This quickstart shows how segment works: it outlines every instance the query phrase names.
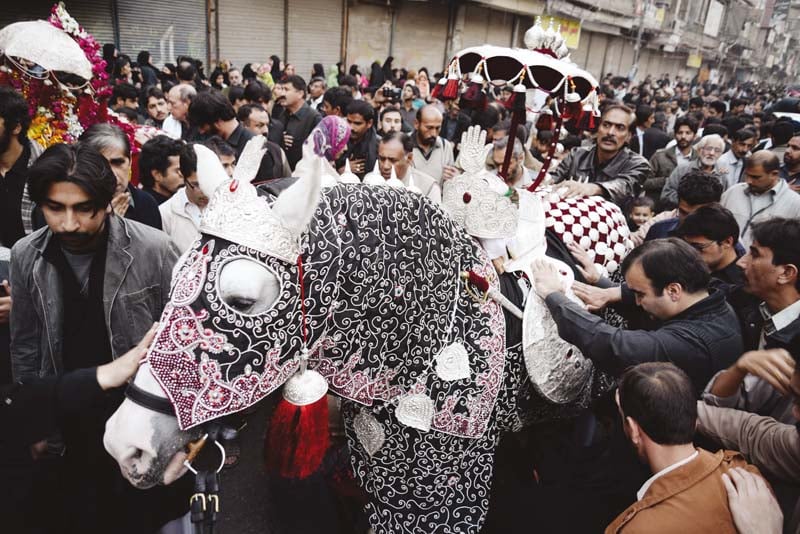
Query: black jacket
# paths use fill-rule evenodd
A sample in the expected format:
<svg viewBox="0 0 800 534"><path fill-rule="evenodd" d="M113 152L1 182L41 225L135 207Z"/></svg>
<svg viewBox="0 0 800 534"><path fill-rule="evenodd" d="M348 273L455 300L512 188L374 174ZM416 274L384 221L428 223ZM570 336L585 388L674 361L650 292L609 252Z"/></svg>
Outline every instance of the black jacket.
<svg viewBox="0 0 800 534"><path fill-rule="evenodd" d="M644 182L653 176L652 170L647 160L625 147L613 158L602 166L597 165L596 154L596 147L587 148L577 147L572 150L555 170L551 173L556 183L571 179L580 181L585 178L591 183L596 183L602 187L605 196L621 207L628 198L640 196Z"/></svg>
<svg viewBox="0 0 800 534"><path fill-rule="evenodd" d="M650 127L645 130L643 136L644 146L641 155L649 161L656 151L666 146L670 142L670 137L658 128ZM640 152L638 133L635 129L629 142L629 148L638 155Z"/></svg>
<svg viewBox="0 0 800 534"><path fill-rule="evenodd" d="M138 222L162 231L162 221L158 205L153 197L148 193L129 184L128 189L131 195L131 203L128 210L125 214L125 218Z"/></svg>
<svg viewBox="0 0 800 534"><path fill-rule="evenodd" d="M743 352L741 334L736 316L721 291L713 291L709 296L669 320L662 322L656 330L625 330L608 325L600 318L586 311L559 292L549 294L545 301L558 327L559 336L575 345L602 370L618 376L629 366L650 361L670 361L685 371L691 379L699 396L714 373L732 364Z"/></svg>

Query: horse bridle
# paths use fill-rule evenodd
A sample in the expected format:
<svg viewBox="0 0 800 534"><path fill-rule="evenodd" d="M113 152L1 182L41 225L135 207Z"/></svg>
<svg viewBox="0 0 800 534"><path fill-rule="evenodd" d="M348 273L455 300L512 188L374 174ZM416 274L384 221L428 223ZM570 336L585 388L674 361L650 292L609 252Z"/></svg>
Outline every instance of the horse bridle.
<svg viewBox="0 0 800 534"><path fill-rule="evenodd" d="M222 421L211 421L202 425L203 433L201 438L188 444L189 452L184 464L195 476L195 489L189 500L192 524L195 534L213 534L215 524L220 508L219 490L220 490L219 474L225 465L227 455L223 441L229 441L235 438L242 426L234 427ZM148 392L130 382L126 388L125 395L129 400L147 409L176 418L174 407L168 399ZM210 449L217 450L221 458L218 465L207 458L199 458L201 453ZM204 467L196 467L196 463L202 463ZM205 447L212 443L215 447Z"/></svg>

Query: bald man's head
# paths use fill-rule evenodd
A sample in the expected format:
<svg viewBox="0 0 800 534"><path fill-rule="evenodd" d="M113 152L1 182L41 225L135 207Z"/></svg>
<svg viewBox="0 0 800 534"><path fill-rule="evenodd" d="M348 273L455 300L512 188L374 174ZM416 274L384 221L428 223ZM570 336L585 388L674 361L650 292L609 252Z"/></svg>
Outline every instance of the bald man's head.
<svg viewBox="0 0 800 534"><path fill-rule="evenodd" d="M433 146L441 130L443 119L442 113L433 105L425 105L417 111L416 119L414 124L416 131L417 141L419 145L429 147Z"/></svg>
<svg viewBox="0 0 800 534"><path fill-rule="evenodd" d="M745 167L748 168L754 166L762 166L766 172L778 171L780 166L780 161L777 155L769 150L759 150L751 155L751 157L747 159Z"/></svg>

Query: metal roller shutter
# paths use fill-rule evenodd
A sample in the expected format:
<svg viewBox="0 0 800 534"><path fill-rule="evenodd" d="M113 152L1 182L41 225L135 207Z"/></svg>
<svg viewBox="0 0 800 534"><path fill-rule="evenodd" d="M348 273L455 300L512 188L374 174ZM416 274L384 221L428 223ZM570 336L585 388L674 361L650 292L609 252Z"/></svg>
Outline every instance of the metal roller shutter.
<svg viewBox="0 0 800 534"><path fill-rule="evenodd" d="M207 54L207 28L205 0L172 0L168 1L158 0L118 0L118 14L121 51L135 58L139 51L146 50L150 52L153 63L160 66L167 62L174 63L177 56L187 55L205 62Z"/></svg>
<svg viewBox="0 0 800 534"><path fill-rule="evenodd" d="M326 69L340 61L342 21L342 0L291 0L288 4L288 48L286 61L294 65L296 69L296 73L308 81L313 64L318 62L323 64Z"/></svg>
<svg viewBox="0 0 800 534"><path fill-rule="evenodd" d="M67 10L88 32L92 34L99 43L114 43L112 0L81 0L65 2ZM0 10L0 28L11 23L26 20L47 19L55 0L28 0L17 2L3 2L4 6Z"/></svg>
<svg viewBox="0 0 800 534"><path fill-rule="evenodd" d="M219 0L218 6L219 14L219 42L220 58L228 60L240 68L249 63L263 63L272 55L282 56L284 44L284 0Z"/></svg>
<svg viewBox="0 0 800 534"><path fill-rule="evenodd" d="M445 52L447 36L448 18L447 7L439 4L433 5L413 2L403 4L398 13L394 38L394 66L416 70L425 66L431 74L442 71L445 63Z"/></svg>
<svg viewBox="0 0 800 534"><path fill-rule="evenodd" d="M464 21L464 31L461 37L462 47L476 46L487 44L498 46L510 46L514 22L514 16L510 13L506 13L469 4L465 6Z"/></svg>
<svg viewBox="0 0 800 534"><path fill-rule="evenodd" d="M348 23L347 60L348 64L356 64L360 66L365 75L369 75L371 63L376 60L382 65L389 54L391 27L391 12L384 6L360 4L349 7L348 13L349 17Z"/></svg>

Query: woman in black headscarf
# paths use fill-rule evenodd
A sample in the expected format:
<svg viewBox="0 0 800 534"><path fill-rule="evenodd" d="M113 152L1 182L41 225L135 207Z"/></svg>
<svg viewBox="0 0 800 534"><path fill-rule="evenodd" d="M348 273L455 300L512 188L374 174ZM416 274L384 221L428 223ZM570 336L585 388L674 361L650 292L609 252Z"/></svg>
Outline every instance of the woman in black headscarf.
<svg viewBox="0 0 800 534"><path fill-rule="evenodd" d="M369 83L370 87L376 88L380 88L385 83L386 79L385 75L379 61L372 62Z"/></svg>
<svg viewBox="0 0 800 534"><path fill-rule="evenodd" d="M320 63L314 63L313 66L312 70L311 77L310 79L317 78L324 78L326 77L323 65Z"/></svg>
<svg viewBox="0 0 800 534"><path fill-rule="evenodd" d="M269 57L272 62L271 73L272 78L275 83L279 82L283 76L283 70L281 67L281 61L278 55L273 55Z"/></svg>

